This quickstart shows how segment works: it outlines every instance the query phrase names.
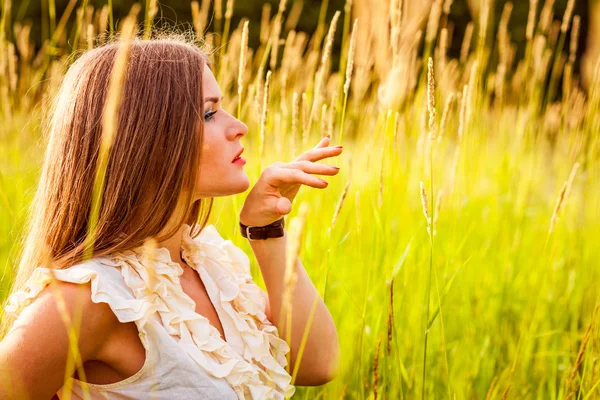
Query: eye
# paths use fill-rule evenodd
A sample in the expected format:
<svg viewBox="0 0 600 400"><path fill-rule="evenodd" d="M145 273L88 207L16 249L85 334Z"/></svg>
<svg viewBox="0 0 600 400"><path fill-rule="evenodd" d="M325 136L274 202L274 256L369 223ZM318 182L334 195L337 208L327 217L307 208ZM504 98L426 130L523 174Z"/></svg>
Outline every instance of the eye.
<svg viewBox="0 0 600 400"><path fill-rule="evenodd" d="M207 122L211 121L213 118L213 117L217 112L218 111L214 110L209 109L205 111L204 117L204 121Z"/></svg>

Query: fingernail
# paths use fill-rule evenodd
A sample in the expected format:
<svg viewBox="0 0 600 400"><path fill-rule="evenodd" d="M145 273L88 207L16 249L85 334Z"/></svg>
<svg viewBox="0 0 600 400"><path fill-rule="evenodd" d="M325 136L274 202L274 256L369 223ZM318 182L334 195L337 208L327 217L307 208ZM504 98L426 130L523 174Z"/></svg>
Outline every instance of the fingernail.
<svg viewBox="0 0 600 400"><path fill-rule="evenodd" d="M328 185L328 182L324 180L319 178L319 180L323 182L324 184Z"/></svg>
<svg viewBox="0 0 600 400"><path fill-rule="evenodd" d="M333 147L337 148L343 148L343 146L341 145L338 145Z"/></svg>
<svg viewBox="0 0 600 400"><path fill-rule="evenodd" d="M329 133L328 135L325 136L330 139L331 137Z"/></svg>
<svg viewBox="0 0 600 400"><path fill-rule="evenodd" d="M339 170L340 168L341 167L335 166L330 166L333 168Z"/></svg>

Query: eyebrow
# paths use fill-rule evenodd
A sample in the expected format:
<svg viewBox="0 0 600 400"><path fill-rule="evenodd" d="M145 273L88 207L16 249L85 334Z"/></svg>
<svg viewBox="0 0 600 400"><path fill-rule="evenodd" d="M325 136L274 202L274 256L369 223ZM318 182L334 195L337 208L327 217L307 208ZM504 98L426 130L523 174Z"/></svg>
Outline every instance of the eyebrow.
<svg viewBox="0 0 600 400"><path fill-rule="evenodd" d="M217 103L223 99L223 96L220 97L222 98L214 97L208 97L204 99L204 103L209 102Z"/></svg>

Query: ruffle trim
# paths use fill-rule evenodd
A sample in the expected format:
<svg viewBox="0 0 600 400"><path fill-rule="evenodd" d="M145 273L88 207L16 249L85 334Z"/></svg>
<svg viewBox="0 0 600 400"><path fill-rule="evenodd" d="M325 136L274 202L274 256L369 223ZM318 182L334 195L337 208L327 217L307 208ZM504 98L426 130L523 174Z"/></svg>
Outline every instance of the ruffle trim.
<svg viewBox="0 0 600 400"><path fill-rule="evenodd" d="M241 375L232 381L240 381L240 385L228 380L240 398L247 398L243 388L248 388L253 399L292 397L296 388L290 384L292 378L284 368L287 364L286 354L290 351L288 344L278 336L278 329L265 317L266 302L259 287L253 282L250 270L250 264L248 256L230 240L224 240L213 225L207 225L195 239L190 236L191 227L186 225L183 233L182 256L190 266L200 273L204 269L218 288L221 307L233 322L243 341L243 359L239 359L239 354L231 350L231 346L225 346L230 356L240 361ZM221 338L217 329L210 325L213 330L213 337L227 345ZM247 365L251 366L253 370L250 374L246 373ZM233 338L227 336L228 341ZM279 390L272 385L276 384Z"/></svg>
<svg viewBox="0 0 600 400"><path fill-rule="evenodd" d="M142 246L99 261L115 267L119 267L127 285L133 290L135 297L153 304L161 319L163 325L170 334L205 372L217 378L225 378L240 399L282 399L294 395L295 387L290 384L291 377L284 368L287 364L286 354L290 351L287 343L278 336L277 328L268 321L264 312L266 304L258 286L253 282L247 255L229 240L224 240L213 225L207 225L195 239L190 236L191 226L184 224L181 251L183 259L199 273L208 291L216 288L217 295L210 296L225 312L230 322L235 325L235 331L225 331L228 342L222 339L219 331L203 316L195 312L195 303L181 288L179 278L184 271L178 263L172 262L169 251L165 248L157 248L152 260ZM241 354L234 349L234 332L241 337ZM224 330L228 323L220 314Z"/></svg>
<svg viewBox="0 0 600 400"><path fill-rule="evenodd" d="M23 310L27 306L38 296L40 292L54 280L83 284L91 281L91 298L94 303L107 303L121 323L139 321L142 326L146 316L151 314L152 304L140 299L130 299L131 295L122 291L123 289L116 285L111 285L110 279L100 279L100 275L94 269L90 261L88 262L64 269L51 269L43 267L36 268L25 284L25 288L11 294L4 309L6 314L18 317ZM119 274L118 270L111 273Z"/></svg>

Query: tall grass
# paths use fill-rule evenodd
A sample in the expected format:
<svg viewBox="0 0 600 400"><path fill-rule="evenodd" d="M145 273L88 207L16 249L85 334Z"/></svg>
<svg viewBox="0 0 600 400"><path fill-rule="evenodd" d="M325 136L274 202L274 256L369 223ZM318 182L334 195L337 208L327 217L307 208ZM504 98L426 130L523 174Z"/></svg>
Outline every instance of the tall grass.
<svg viewBox="0 0 600 400"><path fill-rule="evenodd" d="M251 130L243 140L248 160L246 171L255 182L263 165L279 160L290 160L326 134L335 132L332 142L343 142L345 153L333 161L342 168L326 190L301 189L290 218L300 215L295 251L325 299L338 328L342 349L342 371L337 379L321 387L298 388L295 398L487 398L585 399L600 398L600 336L596 311L600 295L597 242L600 238L600 198L598 144L600 133L600 61L592 60L592 78L584 81L576 69L577 42L566 38L579 33L581 21L571 10L560 16L550 1L528 13L526 56L520 59L507 29L513 6L506 2L498 28L488 21L494 3L489 0L461 38L451 28L450 1L437 1L427 8L398 1L346 1L342 28L337 30L338 14L323 0L316 33L295 31L294 12L283 0L274 16L266 5L260 27L246 22L231 26L234 2L210 1L191 2L195 37L215 44L216 70L226 109L235 111ZM0 237L1 299L6 296L17 249L13 246L23 227L26 206L32 197L43 148L40 118L63 70L61 64L74 51L103 43L103 31L115 31L112 2L92 11L90 24L83 24L87 14L71 0L61 17L50 12L50 37L35 54L27 22L9 19L10 0L4 0L0 25ZM215 201L214 225L250 255L252 249L235 228L245 193ZM151 35L156 3L145 1L144 35ZM249 32L261 30L259 47L247 47ZM449 43L461 42L459 57L448 55ZM342 55L337 71L332 65L331 52L339 50ZM256 262L251 256L254 280L264 287ZM66 32L67 20L78 18L72 32ZM559 30L551 30L553 14ZM334 46L343 34L341 49Z"/></svg>

